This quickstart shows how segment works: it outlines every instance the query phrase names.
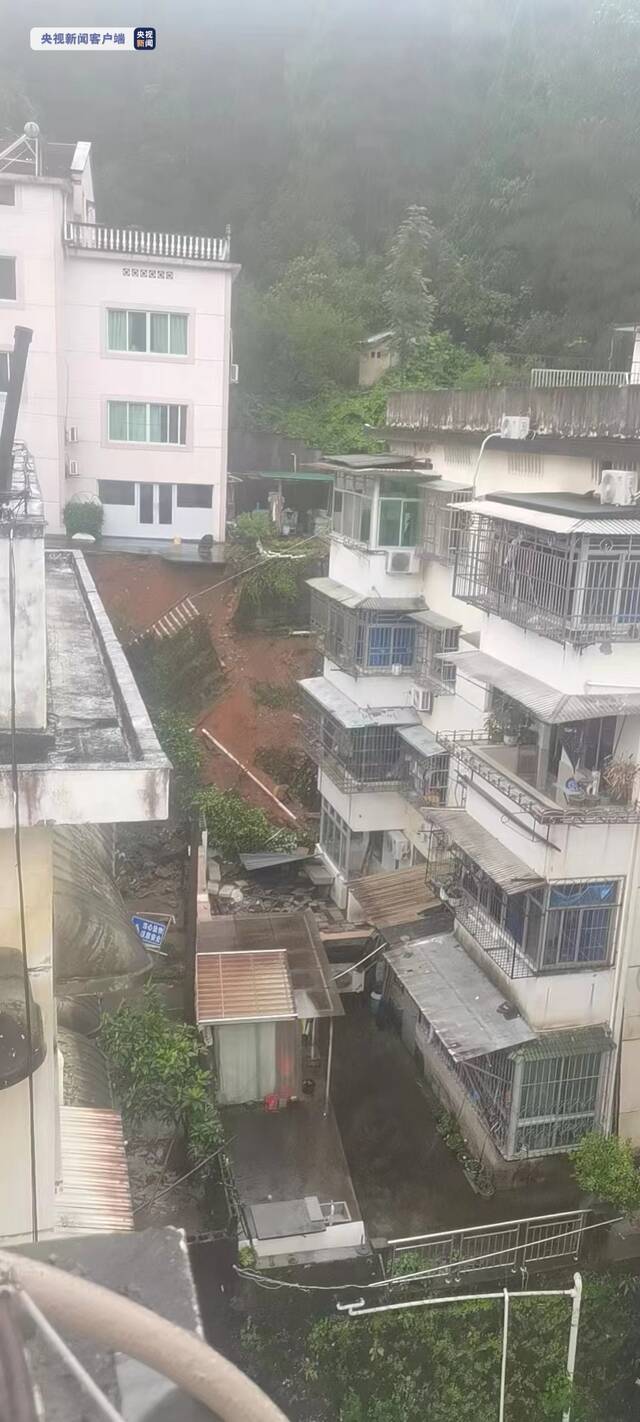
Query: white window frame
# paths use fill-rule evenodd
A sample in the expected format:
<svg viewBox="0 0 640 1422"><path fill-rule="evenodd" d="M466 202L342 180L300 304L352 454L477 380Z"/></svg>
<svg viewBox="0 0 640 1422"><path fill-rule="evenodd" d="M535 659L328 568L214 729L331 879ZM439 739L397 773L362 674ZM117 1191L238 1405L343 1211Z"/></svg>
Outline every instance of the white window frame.
<svg viewBox="0 0 640 1422"><path fill-rule="evenodd" d="M110 306L106 308L106 347L109 355L138 356L165 359L169 358L184 361L189 359L189 346L190 334L189 315L188 311L160 310L130 307ZM168 344L170 348L171 325L171 316L181 316L187 321L186 336L186 350L182 352L173 352L169 347L168 351L155 351L151 349L151 316L166 316L168 321ZM126 318L126 332L127 344L125 348L111 347L109 339L109 317L111 313L120 315L124 314ZM145 316L145 349L141 351L131 348L129 344L129 316Z"/></svg>
<svg viewBox="0 0 640 1422"><path fill-rule="evenodd" d="M172 402L142 401L131 401L114 399L107 401L107 438L109 443L120 445L151 445L155 448L187 449L187 430L188 408L186 404L180 404ZM127 409L127 431L129 431L129 410L132 405L145 405L145 439L130 439L128 432L126 439L119 439L111 435L111 419L110 415L111 405L124 404ZM176 441L168 439L164 441L150 438L151 417L150 411L153 405L167 410L167 432L169 432L170 417L169 412L172 408L184 412L182 416L178 415L178 434L181 428L185 439Z"/></svg>

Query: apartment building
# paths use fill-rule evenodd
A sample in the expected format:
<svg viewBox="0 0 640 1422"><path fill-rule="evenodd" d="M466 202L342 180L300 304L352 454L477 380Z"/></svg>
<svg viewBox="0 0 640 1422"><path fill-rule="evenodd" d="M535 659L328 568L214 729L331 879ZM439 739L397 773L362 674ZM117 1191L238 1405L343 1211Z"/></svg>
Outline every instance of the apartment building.
<svg viewBox="0 0 640 1422"><path fill-rule="evenodd" d="M451 932L411 939L388 950L385 993L425 1071L497 1176L524 1158L570 1148L586 1129L614 1126L640 1144L637 880L640 765L640 527L635 501L640 453L640 388L621 372L534 372L531 388L469 392L399 392L390 397L386 431L393 455L337 463L329 578L311 582L315 621L325 655L323 675L303 683L322 800L320 847L334 877L334 897L358 917L357 880L371 871L424 863L426 880L451 912Z"/></svg>
<svg viewBox="0 0 640 1422"><path fill-rule="evenodd" d="M229 382L238 375L231 363L230 291L238 267L231 262L229 234L218 237L153 232L109 226L97 220L89 143L53 144L28 134L0 153L0 399L7 386L14 325L23 323L34 331L18 431L37 463L48 532L60 532L64 505L72 497L98 496L104 506L104 535L132 538L223 540L225 527Z"/></svg>
<svg viewBox="0 0 640 1422"><path fill-rule="evenodd" d="M112 1101L104 1062L93 1040L99 1019L98 1004L112 1000L149 970L150 959L131 925L113 880L114 828L118 822L166 819L170 769L82 556L74 550L44 551L45 516L34 464L26 447L18 442L9 456L8 483L0 466L0 1130L4 1165L0 1175L0 1238L4 1243L134 1228L121 1121Z"/></svg>

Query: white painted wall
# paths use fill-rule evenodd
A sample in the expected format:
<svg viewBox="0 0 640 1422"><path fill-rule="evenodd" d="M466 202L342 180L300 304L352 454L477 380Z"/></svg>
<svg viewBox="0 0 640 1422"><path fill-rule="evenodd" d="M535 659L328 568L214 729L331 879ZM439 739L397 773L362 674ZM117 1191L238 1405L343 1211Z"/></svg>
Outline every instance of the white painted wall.
<svg viewBox="0 0 640 1422"><path fill-rule="evenodd" d="M410 675L395 676L388 673L384 675L353 675L343 671L328 659L324 660L323 675L358 707L402 707L411 705L411 690L416 680Z"/></svg>
<svg viewBox="0 0 640 1422"><path fill-rule="evenodd" d="M370 831L404 829L407 815L407 808L405 798L395 791L348 794L339 789L324 771L320 771L318 784L321 796L327 800L353 831Z"/></svg>
<svg viewBox="0 0 640 1422"><path fill-rule="evenodd" d="M401 598L421 596L422 590L422 575L416 562L416 573L404 574L390 574L386 573L387 553L379 550L365 550L332 537L331 542L329 576L336 581L363 595Z"/></svg>
<svg viewBox="0 0 640 1422"><path fill-rule="evenodd" d="M484 614L480 634L480 647L482 651L568 694L585 695L596 695L603 689L640 688L640 643L611 643L612 650L610 654L601 653L598 643L581 651L551 640L492 615Z"/></svg>

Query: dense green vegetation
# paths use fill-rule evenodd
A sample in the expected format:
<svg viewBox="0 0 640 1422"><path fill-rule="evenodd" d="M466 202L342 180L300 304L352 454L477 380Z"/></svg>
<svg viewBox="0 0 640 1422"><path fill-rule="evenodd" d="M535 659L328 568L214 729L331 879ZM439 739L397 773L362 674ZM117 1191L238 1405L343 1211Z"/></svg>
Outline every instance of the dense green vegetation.
<svg viewBox="0 0 640 1422"><path fill-rule="evenodd" d="M99 213L110 223L219 234L231 223L233 255L244 267L236 284L235 349L241 372L235 419L287 430L333 449L347 442L362 448L383 407L346 396L354 386L356 342L368 333L396 325L408 367L392 379L409 376L411 336L427 342L448 332L451 361L429 360L419 379L441 385L489 362L489 373L529 363L608 363L611 324L640 318L640 209L637 138L640 116L640 10L635 0L420 0L317 0L308 7L289 0L267 7L262 0L188 0L181 6L155 0L158 50L137 61L31 55L24 20L17 10L4 16L0 77L0 124L13 136L32 115L52 139L93 139ZM128 0L114 0L113 23L135 22ZM411 207L424 209L420 234L402 229ZM86 0L83 20L102 22L97 0ZM613 363L622 365L627 353L616 347Z"/></svg>
<svg viewBox="0 0 640 1422"><path fill-rule="evenodd" d="M253 1321L244 1330L246 1363L264 1386L303 1422L455 1422L492 1422L498 1415L502 1317L501 1302L455 1303L448 1306L410 1310L357 1319L331 1315L310 1323L296 1317L284 1333L276 1325ZM631 1422L637 1411L637 1310L640 1303L639 1280L605 1275L586 1275L574 1392L571 1401L571 1422L600 1422L609 1415L621 1422ZM511 1305L505 1416L515 1422L558 1422L569 1399L565 1368L569 1331L570 1299L514 1300ZM571 1280L554 1276L553 1287L567 1287Z"/></svg>

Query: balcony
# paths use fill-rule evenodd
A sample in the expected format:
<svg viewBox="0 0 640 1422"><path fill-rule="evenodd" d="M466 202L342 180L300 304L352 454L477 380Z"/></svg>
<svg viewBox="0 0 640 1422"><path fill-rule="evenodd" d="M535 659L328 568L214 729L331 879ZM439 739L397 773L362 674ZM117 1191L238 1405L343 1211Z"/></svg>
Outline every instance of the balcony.
<svg viewBox="0 0 640 1422"><path fill-rule="evenodd" d="M406 746L399 736L399 728L418 723L417 713L409 707L387 708L365 708L353 703L325 678L318 677L299 682L304 698L304 747L318 766L327 773L336 786L346 792L399 790L406 778Z"/></svg>
<svg viewBox="0 0 640 1422"><path fill-rule="evenodd" d="M419 686L435 694L454 694L456 676L455 667L445 659L458 649L459 624L448 618L424 608L422 598L378 598L361 596L329 578L309 579L311 594L311 623L318 647L331 662L352 676L406 676Z"/></svg>
<svg viewBox="0 0 640 1422"><path fill-rule="evenodd" d="M153 232L130 228L118 228L72 221L65 224L64 239L66 246L84 251L111 253L132 257L196 261L203 263L223 263L230 261L230 237L228 233L222 238L203 236Z"/></svg>
<svg viewBox="0 0 640 1422"><path fill-rule="evenodd" d="M479 437L499 428L503 414L507 411L529 417L535 435L579 439L637 439L640 426L640 384L621 384L617 383L580 386L554 384L553 388L522 385L478 390L398 391L390 394L387 405L386 430L396 434L462 434Z"/></svg>
<svg viewBox="0 0 640 1422"><path fill-rule="evenodd" d="M486 732L467 732L437 733L436 738L441 747L457 764L460 781L473 786L479 779L490 785L537 825L550 826L555 824L578 825L593 823L631 824L640 822L640 804L617 801L607 789L605 778L599 770L579 770L563 779L559 757L554 769L557 736L562 737L563 727L553 727L547 755L539 756L535 730L528 744L509 745L491 740Z"/></svg>

